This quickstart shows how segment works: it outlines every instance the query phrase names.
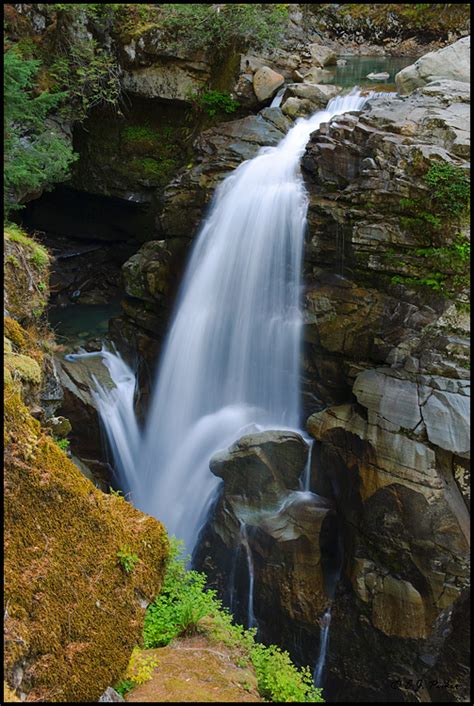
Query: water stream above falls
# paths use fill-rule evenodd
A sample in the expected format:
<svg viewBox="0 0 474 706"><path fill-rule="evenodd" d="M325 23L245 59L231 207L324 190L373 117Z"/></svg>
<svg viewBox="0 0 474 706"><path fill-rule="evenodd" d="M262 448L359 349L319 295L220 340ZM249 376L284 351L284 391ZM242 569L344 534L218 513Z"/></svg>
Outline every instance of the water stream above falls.
<svg viewBox="0 0 474 706"><path fill-rule="evenodd" d="M208 470L211 456L247 432L267 428L298 428L300 424L299 368L302 319L300 309L301 265L307 202L298 162L311 133L335 115L360 109L369 98L354 90L348 95L332 99L325 110L298 121L276 148L262 148L255 158L243 163L217 188L209 214L194 245L163 352L145 430L137 437L135 428L130 426L130 412L124 412L124 393L118 379L129 379L125 364L110 354L104 360L118 386L112 393L97 386L99 410L114 454L115 464L135 505L158 518L192 551L220 480Z"/></svg>

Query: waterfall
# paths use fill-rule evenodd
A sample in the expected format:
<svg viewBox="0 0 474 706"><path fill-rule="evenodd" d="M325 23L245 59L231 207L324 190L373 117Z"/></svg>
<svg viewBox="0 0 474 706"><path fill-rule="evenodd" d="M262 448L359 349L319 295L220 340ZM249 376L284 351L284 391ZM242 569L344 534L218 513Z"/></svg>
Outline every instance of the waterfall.
<svg viewBox="0 0 474 706"><path fill-rule="evenodd" d="M275 107L279 107L281 105L286 88L285 84L277 93L273 99L270 105L271 108Z"/></svg>
<svg viewBox="0 0 474 706"><path fill-rule="evenodd" d="M105 430L114 462L114 469L126 490L132 490L139 481L140 470L137 461L140 456L140 432L134 410L134 399L136 384L136 376L119 354L109 351L104 346L99 353L87 354L80 354L81 358L90 355L101 355L103 362L108 369L115 386L110 388L98 381L93 374L92 379L95 387L92 391L100 418ZM67 359L72 360L78 355L70 354Z"/></svg>
<svg viewBox="0 0 474 706"><path fill-rule="evenodd" d="M277 147L262 148L256 157L243 163L217 187L210 211L195 242L178 297L170 329L163 350L146 426L141 437L133 420L132 380L120 361L115 371L111 357L104 359L114 380L117 374L125 387L115 393L96 390L101 402L99 409L115 458L115 465L136 506L163 521L169 532L184 540L187 550L192 551L220 480L209 471L209 460L215 452L233 443L251 423L266 428L298 428L300 423L299 369L302 319L300 308L301 266L307 206L307 199L298 163L311 133L335 115L361 109L368 98L355 91L331 100L326 109L296 123Z"/></svg>
<svg viewBox="0 0 474 706"><path fill-rule="evenodd" d="M321 681L326 659L329 636L329 631L331 619L331 610L329 607L324 614L322 619L320 643L320 650L317 662L314 669L313 678L315 686L320 688L321 684Z"/></svg>
<svg viewBox="0 0 474 706"><path fill-rule="evenodd" d="M248 572L249 576L248 597L247 622L247 628L257 627L257 622L254 611L254 582L255 576L254 571L254 567L251 549L249 543L245 523L240 520L240 533L242 544L245 550L247 560Z"/></svg>

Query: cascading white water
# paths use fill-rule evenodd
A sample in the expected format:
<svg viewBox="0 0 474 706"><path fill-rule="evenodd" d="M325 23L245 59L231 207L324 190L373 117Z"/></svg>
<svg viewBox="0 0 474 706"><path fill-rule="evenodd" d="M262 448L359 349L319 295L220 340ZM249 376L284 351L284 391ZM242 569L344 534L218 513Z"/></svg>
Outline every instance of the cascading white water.
<svg viewBox="0 0 474 706"><path fill-rule="evenodd" d="M103 347L100 354L105 365L109 371L111 380L115 383L115 387L109 388L99 382L96 377L91 376L96 389L92 391L95 398L98 411L106 432L114 462L114 470L126 487L131 493L140 479L140 469L138 461L140 457L141 436L134 409L134 400L136 384L136 378L134 373L119 354L109 351Z"/></svg>
<svg viewBox="0 0 474 706"><path fill-rule="evenodd" d="M307 204L299 162L311 132L335 115L361 109L368 98L357 91L331 100L326 109L307 119L299 119L277 147L261 149L257 157L240 165L216 190L211 210L199 234L180 290L171 328L164 348L144 434L138 442L136 423L132 425L133 405L129 395L132 383L112 396L97 385L101 413L118 469L135 505L163 521L169 532L184 540L188 550L192 550L219 482L209 469L209 460L215 452L236 440L252 423L264 428L299 428L300 417L299 365L302 319L300 311L300 273ZM107 363L113 378L121 370L112 370L110 358ZM121 408L112 412L111 405Z"/></svg>
<svg viewBox="0 0 474 706"><path fill-rule="evenodd" d="M245 523L241 521L240 524L240 531L241 541L244 548L247 560L247 564L249 577L247 619L247 628L257 627L257 622L254 610L254 583L255 577L253 559L251 549L248 540L247 532Z"/></svg>
<svg viewBox="0 0 474 706"><path fill-rule="evenodd" d="M316 687L321 686L321 681L326 659L329 636L329 631L331 620L331 610L329 607L324 614L322 620L320 643L320 651L313 675L313 680Z"/></svg>
<svg viewBox="0 0 474 706"><path fill-rule="evenodd" d="M307 459L306 463L301 479L301 484L304 491L310 491L311 476L312 454L312 450L314 441L315 440L307 437L305 440L309 447Z"/></svg>

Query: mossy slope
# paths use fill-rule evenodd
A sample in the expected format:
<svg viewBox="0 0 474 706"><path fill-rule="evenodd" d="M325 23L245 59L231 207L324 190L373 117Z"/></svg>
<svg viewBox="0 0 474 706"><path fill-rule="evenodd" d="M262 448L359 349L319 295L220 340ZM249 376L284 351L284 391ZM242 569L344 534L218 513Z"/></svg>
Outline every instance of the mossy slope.
<svg viewBox="0 0 474 706"><path fill-rule="evenodd" d="M6 318L4 329L4 341L6 372L4 388L5 496L5 577L5 674L8 685L27 695L28 701L65 702L96 701L105 688L125 671L133 647L141 635L145 602L153 599L160 590L168 554L168 542L163 526L156 520L141 513L121 497L100 492L80 472L31 413L25 401L34 399L41 382L42 334L20 326L16 320ZM126 573L117 555L125 548L139 557L131 572ZM20 257L24 259L29 243L21 243ZM7 281L7 296L12 294Z"/></svg>

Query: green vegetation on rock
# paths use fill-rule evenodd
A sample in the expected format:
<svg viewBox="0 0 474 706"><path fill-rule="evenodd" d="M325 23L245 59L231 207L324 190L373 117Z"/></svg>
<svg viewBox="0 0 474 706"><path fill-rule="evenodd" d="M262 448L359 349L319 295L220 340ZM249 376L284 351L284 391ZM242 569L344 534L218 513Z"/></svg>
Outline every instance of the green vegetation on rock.
<svg viewBox="0 0 474 706"><path fill-rule="evenodd" d="M309 669L299 669L292 663L288 653L273 645L267 647L255 641L255 630L245 630L242 626L233 624L231 614L223 607L214 590L205 589L206 577L203 573L186 569L187 558L182 556L182 543L173 540L171 554L161 592L147 610L143 632L145 648L163 647L176 637L205 631L208 637L217 642L222 642L228 647L237 651L240 662L252 665L256 674L259 690L262 696L270 701L279 702L322 702L321 690L315 688Z"/></svg>
<svg viewBox="0 0 474 706"><path fill-rule="evenodd" d="M124 569L125 573L129 574L133 572L137 563L138 563L139 559L138 555L131 550L129 546L124 546L119 549L117 553L117 557L121 566Z"/></svg>
<svg viewBox="0 0 474 706"><path fill-rule="evenodd" d="M31 236L14 224L10 223L4 226L4 274L6 298L5 305L9 313L23 323L35 323L41 316L45 308L48 297L50 257L46 249Z"/></svg>
<svg viewBox="0 0 474 706"><path fill-rule="evenodd" d="M84 120L90 110L98 106L108 105L114 108L118 105L121 92L119 69L114 56L98 45L97 41L91 37L86 39L77 39L73 42L69 42L53 63L49 67L48 71L53 83L54 87L62 91L67 95L67 99L60 108L61 117L78 121Z"/></svg>
<svg viewBox="0 0 474 706"><path fill-rule="evenodd" d="M4 167L4 197L7 216L10 210L19 208L21 202L28 194L42 189L54 182L62 181L67 177L70 165L76 158L70 145L52 124L45 130L45 121L52 109L56 108L65 95L61 92L51 93L45 90L38 94L35 90L35 79L41 66L38 60L25 60L16 48L11 48L4 55L4 96L5 102L4 125L5 154Z"/></svg>
<svg viewBox="0 0 474 706"><path fill-rule="evenodd" d="M215 90L209 90L209 91L197 94L193 94L189 97L192 103L198 110L205 112L208 116L213 117L217 114L221 113L232 114L237 110L239 103L233 99L229 94Z"/></svg>
<svg viewBox="0 0 474 706"><path fill-rule="evenodd" d="M436 162L430 168L423 178L431 188L431 195L434 207L446 216L460 217L464 215L468 212L470 199L470 185L469 180L463 169L445 162Z"/></svg>
<svg viewBox="0 0 474 706"><path fill-rule="evenodd" d="M238 3L232 4L176 3L155 5L151 4L125 4L116 17L116 23L124 38L133 38L155 29L165 32L168 45L192 50L207 50L218 52L232 48L265 48L276 46L281 38L288 19L288 4Z"/></svg>

